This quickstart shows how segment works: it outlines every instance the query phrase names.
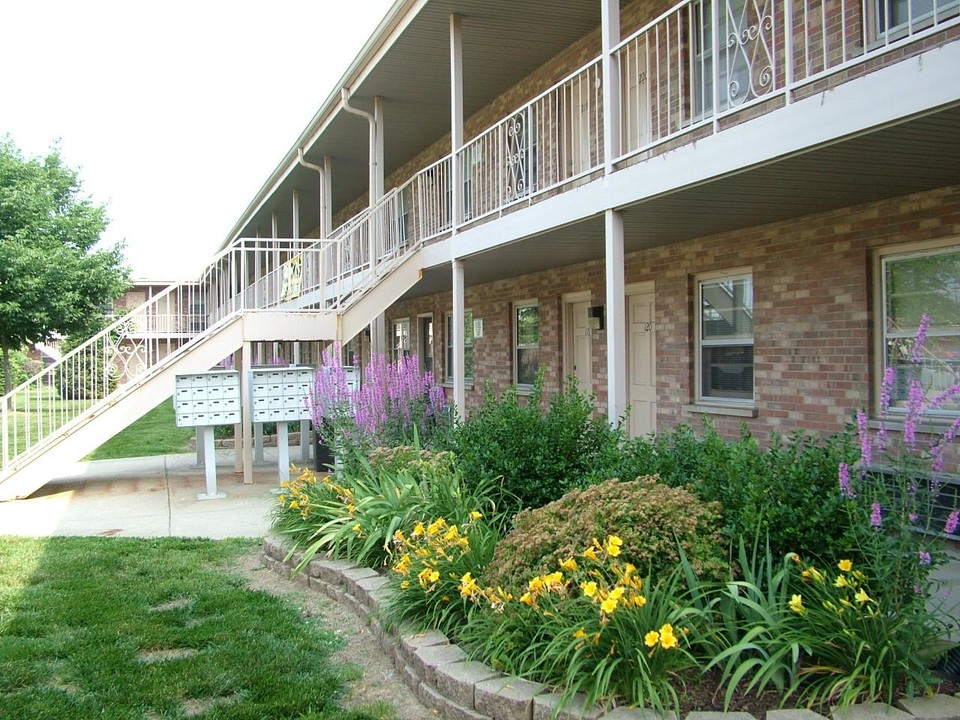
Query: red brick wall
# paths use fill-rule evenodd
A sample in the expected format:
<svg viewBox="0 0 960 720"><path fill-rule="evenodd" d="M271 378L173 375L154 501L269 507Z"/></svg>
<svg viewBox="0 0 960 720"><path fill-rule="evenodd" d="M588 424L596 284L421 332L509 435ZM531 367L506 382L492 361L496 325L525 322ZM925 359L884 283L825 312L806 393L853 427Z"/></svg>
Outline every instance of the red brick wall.
<svg viewBox="0 0 960 720"><path fill-rule="evenodd" d="M707 237L626 256L626 282L655 281L656 287L658 426L662 431L682 422L699 422L699 415L683 408L693 401L693 292L696 273L750 266L754 274L755 380L758 416L745 422L757 438L766 438L772 430L784 434L800 429L826 434L841 428L854 408L868 401L871 386L872 338L872 249L898 244L954 236L960 245L960 185L865 205ZM540 303L541 363L548 367L546 379L548 393L559 388L562 359L562 293L590 290L592 304L606 304L602 262L592 262L466 288L465 306L484 322L484 336L475 342L476 384L467 394L468 407L479 402L486 381L498 392L513 383L512 302L536 297ZM437 371L443 378L446 342L443 315L452 309L450 292L397 304L387 312L388 319L434 312ZM601 413L606 409L606 331L593 332L594 389ZM715 425L727 436L738 434L742 417L714 416Z"/></svg>

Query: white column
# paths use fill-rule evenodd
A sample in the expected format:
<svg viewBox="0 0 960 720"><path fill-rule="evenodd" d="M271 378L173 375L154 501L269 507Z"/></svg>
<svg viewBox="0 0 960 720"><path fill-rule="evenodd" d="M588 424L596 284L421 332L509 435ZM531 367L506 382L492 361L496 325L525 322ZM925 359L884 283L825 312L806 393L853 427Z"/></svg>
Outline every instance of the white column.
<svg viewBox="0 0 960 720"><path fill-rule="evenodd" d="M625 283L623 221L621 213L612 209L605 212L605 256L607 361L608 371L608 418L611 424L615 424L627 409L626 332Z"/></svg>
<svg viewBox="0 0 960 720"><path fill-rule="evenodd" d="M332 171L333 157L325 154L323 162L324 170L322 184L322 191L321 238L325 238L329 236L333 229L332 224Z"/></svg>
<svg viewBox="0 0 960 720"><path fill-rule="evenodd" d="M246 420L247 416L247 412L242 412L241 417L241 423L234 425L234 470L235 474L239 474L243 472L243 445L242 440L243 424ZM243 357L242 351L233 353L234 367L239 370L242 378L243 374Z"/></svg>
<svg viewBox="0 0 960 720"><path fill-rule="evenodd" d="M452 322L453 330L452 344L453 348L453 357L454 401L457 412L461 420L465 419L465 377L464 318L465 314L464 299L464 277L463 260L454 258L452 262L453 312Z"/></svg>
<svg viewBox="0 0 960 720"><path fill-rule="evenodd" d="M253 424L254 440L254 463L264 463L264 444L263 423L258 422Z"/></svg>
<svg viewBox="0 0 960 720"><path fill-rule="evenodd" d="M276 424L277 430L278 475L281 482L290 480L289 441L287 422L278 420Z"/></svg>
<svg viewBox="0 0 960 720"><path fill-rule="evenodd" d="M372 208L379 202L383 195L384 185L383 159L384 151L383 139L384 135L384 99L378 95L374 100L374 121L371 125L370 190L370 207ZM384 313L380 313L371 324L371 351L376 354L386 354L385 333L386 322ZM383 248L383 239L380 235L383 230L375 217L371 216L372 223L370 232L371 250L371 266L375 265L379 248Z"/></svg>
<svg viewBox="0 0 960 720"><path fill-rule="evenodd" d="M200 429L203 439L205 459L205 470L206 492L197 495L198 500L204 500L221 499L226 497L225 493L218 492L216 470L216 460L214 446L214 426L204 426Z"/></svg>
<svg viewBox="0 0 960 720"><path fill-rule="evenodd" d="M252 405L251 401L250 386L252 359L252 352L251 343L245 341L240 352L241 359L240 368L241 401L243 456L243 484L252 484L253 480Z"/></svg>
<svg viewBox="0 0 960 720"><path fill-rule="evenodd" d="M462 196L463 190L462 169L457 155L463 144L463 69L462 46L462 20L460 14L451 14L449 27L450 35L451 127L451 144L452 160L451 171L452 203L451 211L455 233L457 224L462 221Z"/></svg>
<svg viewBox="0 0 960 720"><path fill-rule="evenodd" d="M611 51L620 41L620 0L601 0L601 11L603 90L604 111L603 115L604 127L604 165L606 174L612 173L614 160L620 153L620 79L615 55ZM608 312L608 318L616 317Z"/></svg>
<svg viewBox="0 0 960 720"><path fill-rule="evenodd" d="M373 154L370 159L371 165L371 191L370 206L374 205L383 197L384 188L384 98L377 95L374 99L374 118L373 129L374 135L372 148Z"/></svg>
<svg viewBox="0 0 960 720"><path fill-rule="evenodd" d="M292 238L299 239L300 235L300 210L299 191L295 189L292 192Z"/></svg>

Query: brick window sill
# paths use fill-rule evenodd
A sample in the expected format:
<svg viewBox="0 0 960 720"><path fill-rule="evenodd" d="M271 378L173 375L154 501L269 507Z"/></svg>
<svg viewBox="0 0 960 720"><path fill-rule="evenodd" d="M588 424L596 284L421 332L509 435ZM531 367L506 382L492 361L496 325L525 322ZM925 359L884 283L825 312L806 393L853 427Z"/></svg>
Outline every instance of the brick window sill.
<svg viewBox="0 0 960 720"><path fill-rule="evenodd" d="M702 403L695 403L681 406L685 412L700 414L730 416L748 418L755 418L759 415L757 407L750 405L725 405Z"/></svg>

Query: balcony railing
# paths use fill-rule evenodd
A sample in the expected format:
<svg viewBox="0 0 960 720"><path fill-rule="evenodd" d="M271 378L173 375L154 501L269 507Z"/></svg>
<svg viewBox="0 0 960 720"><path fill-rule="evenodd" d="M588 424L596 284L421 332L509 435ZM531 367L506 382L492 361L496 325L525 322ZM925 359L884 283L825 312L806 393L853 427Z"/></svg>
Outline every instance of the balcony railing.
<svg viewBox="0 0 960 720"><path fill-rule="evenodd" d="M594 171L603 165L603 91L600 59L595 59L464 145L456 155L463 185L460 223L474 221Z"/></svg>
<svg viewBox="0 0 960 720"><path fill-rule="evenodd" d="M802 88L894 49L913 43L958 23L958 0L684 0L619 43L613 50L620 85L619 150L615 164L698 129L709 134L721 131L721 119L781 95L789 103ZM385 230L397 236L388 242L426 241L452 228L493 216L516 204L533 201L603 167L604 128L602 58L596 58L472 139L455 154L461 185L458 189L460 216L453 218L451 155L424 169L386 199L393 203ZM342 226L342 234L352 239L342 245L344 273L369 262L366 212Z"/></svg>
<svg viewBox="0 0 960 720"><path fill-rule="evenodd" d="M685 0L630 36L614 49L621 81L620 160L748 107L781 95L790 103L793 94L804 87L894 49L908 45L958 23L958 0Z"/></svg>

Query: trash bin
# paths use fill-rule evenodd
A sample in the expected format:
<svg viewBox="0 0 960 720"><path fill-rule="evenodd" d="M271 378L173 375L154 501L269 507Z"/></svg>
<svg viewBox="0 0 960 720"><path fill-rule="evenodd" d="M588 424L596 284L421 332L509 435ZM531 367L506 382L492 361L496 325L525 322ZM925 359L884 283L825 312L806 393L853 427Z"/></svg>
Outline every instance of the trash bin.
<svg viewBox="0 0 960 720"><path fill-rule="evenodd" d="M315 440L315 451L314 456L315 460L314 469L319 472L328 472L333 466L335 461L333 451L324 441L320 434L315 432L314 434Z"/></svg>

